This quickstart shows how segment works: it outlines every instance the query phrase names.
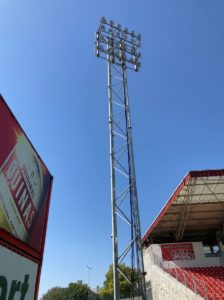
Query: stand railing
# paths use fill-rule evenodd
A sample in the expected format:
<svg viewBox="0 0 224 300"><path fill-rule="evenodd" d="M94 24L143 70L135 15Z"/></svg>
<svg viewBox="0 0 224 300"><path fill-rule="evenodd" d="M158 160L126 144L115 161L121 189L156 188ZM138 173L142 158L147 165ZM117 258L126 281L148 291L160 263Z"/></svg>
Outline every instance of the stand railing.
<svg viewBox="0 0 224 300"><path fill-rule="evenodd" d="M170 261L165 261L166 265L164 267L164 262L161 258L154 254L152 254L152 262L157 266L169 274L177 280L193 291L197 294L198 294L205 299L208 300L208 290L205 282L204 282L197 278L192 274L177 266L174 262Z"/></svg>

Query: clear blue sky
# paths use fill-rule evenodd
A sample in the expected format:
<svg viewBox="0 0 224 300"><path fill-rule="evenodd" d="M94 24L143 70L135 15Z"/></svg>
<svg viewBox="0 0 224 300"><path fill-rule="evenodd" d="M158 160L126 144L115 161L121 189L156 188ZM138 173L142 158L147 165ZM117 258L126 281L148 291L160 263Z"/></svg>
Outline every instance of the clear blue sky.
<svg viewBox="0 0 224 300"><path fill-rule="evenodd" d="M0 0L0 92L6 100L42 158L54 176L54 182L40 289L40 296L53 286L64 286L79 279L88 282L87 264L93 268L91 275L91 286L102 285L106 271L112 259L110 234L111 230L109 165L109 146L107 92L107 74L106 63L94 57L94 34L102 15L142 34L142 68L140 73L129 73L129 90L131 103L137 177L139 195L142 229L144 233L185 174L190 170L224 168L224 124L223 120L224 100L224 0L144 0L140 1L126 0L103 1L47 0Z"/></svg>

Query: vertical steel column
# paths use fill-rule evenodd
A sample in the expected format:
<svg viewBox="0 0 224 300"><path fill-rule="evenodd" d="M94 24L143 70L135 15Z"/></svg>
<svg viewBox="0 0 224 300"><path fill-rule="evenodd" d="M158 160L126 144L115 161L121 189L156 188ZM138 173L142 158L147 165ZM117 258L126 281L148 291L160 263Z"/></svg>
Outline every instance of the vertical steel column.
<svg viewBox="0 0 224 300"><path fill-rule="evenodd" d="M140 218L139 214L138 197L136 179L135 167L134 158L133 141L132 136L132 129L131 122L130 107L128 91L127 76L126 67L124 64L122 67L123 80L124 94L125 111L126 119L127 138L128 150L129 166L130 186L130 192L131 202L133 206L132 212L133 216L133 222L132 227L134 238L136 242L135 244L136 248L137 258L136 256L137 261L138 277L139 289L141 292L143 300L146 300L146 290L145 286L144 267L142 248Z"/></svg>
<svg viewBox="0 0 224 300"><path fill-rule="evenodd" d="M109 103L108 101L109 107L109 123L110 145L110 170L111 192L111 197L112 219L112 236L113 258L113 263L114 295L114 300L118 300L120 299L119 290L119 284L117 268L118 266L118 248L117 225L117 219L115 211L116 201L115 177L114 164L114 148L113 115L112 92L112 84L111 63L111 59L109 54L108 56L107 62L108 68L108 97ZM108 48L109 50L109 46L108 44Z"/></svg>

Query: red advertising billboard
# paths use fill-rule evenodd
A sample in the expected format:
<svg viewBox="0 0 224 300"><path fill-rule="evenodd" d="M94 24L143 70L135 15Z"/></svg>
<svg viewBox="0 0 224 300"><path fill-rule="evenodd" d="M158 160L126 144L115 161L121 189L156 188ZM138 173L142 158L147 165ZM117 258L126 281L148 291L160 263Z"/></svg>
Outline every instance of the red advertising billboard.
<svg viewBox="0 0 224 300"><path fill-rule="evenodd" d="M0 261L5 263L5 268L0 268L0 276L6 280L10 280L15 271L11 265L10 260L6 257L11 257L21 265L21 272L27 268L31 270L33 275L32 283L34 290L29 292L34 296L22 299L32 300L37 298L39 281L46 231L51 191L53 177L48 170L12 113L0 94L0 251ZM9 292L0 285L0 298L5 300L4 296ZM28 283L28 277L24 279L24 285ZM17 275L23 277L22 273ZM23 292L21 289L21 296Z"/></svg>
<svg viewBox="0 0 224 300"><path fill-rule="evenodd" d="M5 230L31 247L40 253L43 242L44 234L44 229L46 221L47 213L52 177L26 136L18 123L15 119L1 96L0 101L0 189L0 228Z"/></svg>
<svg viewBox="0 0 224 300"><path fill-rule="evenodd" d="M194 250L193 247L192 243L178 243L174 244L163 244L161 245L162 257L164 261L168 261L185 260L194 260L195 258Z"/></svg>

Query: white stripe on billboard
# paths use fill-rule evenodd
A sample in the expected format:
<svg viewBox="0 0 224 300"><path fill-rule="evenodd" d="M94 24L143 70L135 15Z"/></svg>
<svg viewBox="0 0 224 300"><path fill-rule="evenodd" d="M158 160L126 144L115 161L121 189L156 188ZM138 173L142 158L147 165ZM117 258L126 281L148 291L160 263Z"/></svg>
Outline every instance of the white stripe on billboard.
<svg viewBox="0 0 224 300"><path fill-rule="evenodd" d="M35 286L37 277L38 265L32 261L0 245L0 300L33 300L35 293Z"/></svg>

